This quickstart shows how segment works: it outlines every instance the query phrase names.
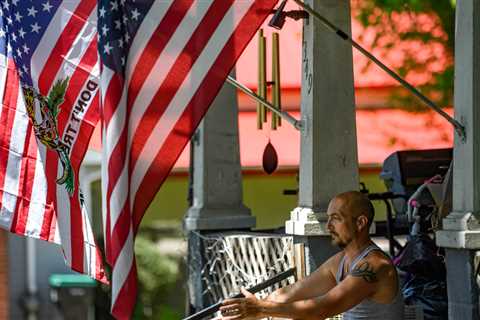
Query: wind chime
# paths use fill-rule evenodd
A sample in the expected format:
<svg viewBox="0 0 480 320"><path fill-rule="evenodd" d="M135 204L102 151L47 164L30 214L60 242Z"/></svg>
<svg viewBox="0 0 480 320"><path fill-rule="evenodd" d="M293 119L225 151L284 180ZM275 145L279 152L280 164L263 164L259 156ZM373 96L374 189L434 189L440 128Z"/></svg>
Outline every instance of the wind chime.
<svg viewBox="0 0 480 320"><path fill-rule="evenodd" d="M272 74L271 81L267 81L266 76L266 68L267 64L266 55L266 46L267 42L262 29L260 29L258 39L258 84L257 95L266 100L267 100L268 87L271 87L271 103L277 110L281 110L280 68L279 51L279 34L275 32L272 35ZM278 158L277 153L270 140L270 130L268 132L268 142L264 150L263 157L263 170L268 174L274 173L278 165ZM257 129L262 131L264 124L267 123L269 112L267 108L260 103L257 103ZM270 129L276 131L281 124L281 117L270 111L271 118L270 123Z"/></svg>

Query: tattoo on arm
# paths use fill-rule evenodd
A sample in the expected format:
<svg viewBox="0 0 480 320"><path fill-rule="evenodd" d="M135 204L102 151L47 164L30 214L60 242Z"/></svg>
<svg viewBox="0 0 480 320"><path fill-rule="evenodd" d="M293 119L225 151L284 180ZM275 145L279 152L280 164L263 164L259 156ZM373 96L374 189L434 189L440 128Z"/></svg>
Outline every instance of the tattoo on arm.
<svg viewBox="0 0 480 320"><path fill-rule="evenodd" d="M367 262L363 262L355 267L350 273L351 276L358 277L362 277L366 282L371 283L377 282L377 275L372 266Z"/></svg>

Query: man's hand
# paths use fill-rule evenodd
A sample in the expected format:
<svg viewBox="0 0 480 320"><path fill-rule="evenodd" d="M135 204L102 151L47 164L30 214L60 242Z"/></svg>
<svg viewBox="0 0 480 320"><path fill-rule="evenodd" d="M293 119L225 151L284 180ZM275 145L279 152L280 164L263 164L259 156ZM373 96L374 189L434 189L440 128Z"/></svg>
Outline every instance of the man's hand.
<svg viewBox="0 0 480 320"><path fill-rule="evenodd" d="M254 320L261 319L266 317L262 311L262 301L256 298L255 295L243 288L240 289L245 298L231 299L224 300L220 309L222 316L221 320Z"/></svg>

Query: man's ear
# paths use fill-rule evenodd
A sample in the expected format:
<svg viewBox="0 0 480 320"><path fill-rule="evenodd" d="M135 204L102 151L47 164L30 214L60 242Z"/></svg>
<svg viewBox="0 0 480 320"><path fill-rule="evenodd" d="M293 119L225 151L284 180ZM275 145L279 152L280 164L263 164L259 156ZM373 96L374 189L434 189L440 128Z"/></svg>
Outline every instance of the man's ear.
<svg viewBox="0 0 480 320"><path fill-rule="evenodd" d="M358 215L356 222L358 230L361 230L365 228L368 228L368 218L364 215L360 215L359 217Z"/></svg>

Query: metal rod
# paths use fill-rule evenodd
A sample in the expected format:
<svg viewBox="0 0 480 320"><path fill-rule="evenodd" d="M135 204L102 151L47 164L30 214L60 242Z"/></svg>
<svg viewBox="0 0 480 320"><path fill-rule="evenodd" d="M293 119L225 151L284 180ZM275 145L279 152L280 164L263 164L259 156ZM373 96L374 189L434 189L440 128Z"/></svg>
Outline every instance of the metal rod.
<svg viewBox="0 0 480 320"><path fill-rule="evenodd" d="M286 279L291 276L294 276L296 269L292 268L288 270L278 274L262 283L254 286L246 290L252 293L256 293L262 290L267 288L276 283ZM221 305L222 305L222 301L214 304L194 314L183 319L184 320L199 320L218 311ZM244 297L243 293L238 293L230 298L240 298Z"/></svg>
<svg viewBox="0 0 480 320"><path fill-rule="evenodd" d="M266 37L264 36L263 29L260 29L258 39L258 80L257 93L262 99L266 99L267 95L266 70ZM259 115L260 119L257 125L257 129L262 129L263 123L267 121L267 113L265 108L262 104L258 103L258 106L260 114Z"/></svg>
<svg viewBox="0 0 480 320"><path fill-rule="evenodd" d="M228 76L226 80L228 82L258 102L262 104L274 113L284 119L288 122L298 130L302 130L302 122L296 119L286 112L284 111L278 110L270 103L264 99L259 96L248 88L230 76Z"/></svg>
<svg viewBox="0 0 480 320"><path fill-rule="evenodd" d="M272 35L272 104L279 110L281 110L281 94L280 71L280 63L279 40L279 35L276 31ZM275 130L281 125L280 118L276 114L272 113L271 129Z"/></svg>
<svg viewBox="0 0 480 320"><path fill-rule="evenodd" d="M453 125L457 133L464 142L466 138L465 128L457 121L439 107L431 100L424 95L413 86L384 64L369 52L356 42L346 33L337 27L332 23L313 9L310 6L299 0L293 0L301 7L316 18L331 31L337 34L341 38L349 43L391 76L428 106L433 109Z"/></svg>

